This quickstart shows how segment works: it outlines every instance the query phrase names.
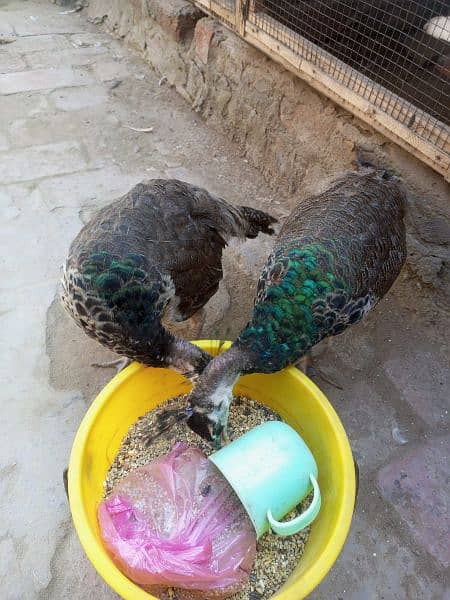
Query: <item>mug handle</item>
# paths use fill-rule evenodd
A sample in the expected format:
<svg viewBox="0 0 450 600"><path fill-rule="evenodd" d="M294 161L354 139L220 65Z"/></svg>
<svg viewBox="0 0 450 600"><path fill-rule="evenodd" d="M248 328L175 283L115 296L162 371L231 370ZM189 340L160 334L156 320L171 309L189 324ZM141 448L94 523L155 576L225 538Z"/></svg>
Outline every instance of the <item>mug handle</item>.
<svg viewBox="0 0 450 600"><path fill-rule="evenodd" d="M278 521L274 519L270 509L267 511L267 516L271 529L277 534L281 536L288 536L297 533L309 525L316 517L320 510L321 504L321 496L319 486L315 477L310 473L310 478L314 491L313 499L309 507L300 515L289 521Z"/></svg>

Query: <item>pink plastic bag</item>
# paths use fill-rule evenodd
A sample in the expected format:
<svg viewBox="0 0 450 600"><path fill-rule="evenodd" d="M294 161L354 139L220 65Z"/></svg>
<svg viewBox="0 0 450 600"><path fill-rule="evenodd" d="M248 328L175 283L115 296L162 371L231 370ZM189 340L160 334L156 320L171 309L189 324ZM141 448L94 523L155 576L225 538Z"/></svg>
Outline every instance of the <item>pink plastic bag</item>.
<svg viewBox="0 0 450 600"><path fill-rule="evenodd" d="M133 471L115 486L109 498L100 504L98 512L101 534L105 545L115 563L130 579L144 587L162 585L206 592L213 590L223 597L236 592L245 585L253 565L256 549L256 536L252 525L240 502L229 485L217 469L199 450L184 443L177 443L169 454Z"/></svg>

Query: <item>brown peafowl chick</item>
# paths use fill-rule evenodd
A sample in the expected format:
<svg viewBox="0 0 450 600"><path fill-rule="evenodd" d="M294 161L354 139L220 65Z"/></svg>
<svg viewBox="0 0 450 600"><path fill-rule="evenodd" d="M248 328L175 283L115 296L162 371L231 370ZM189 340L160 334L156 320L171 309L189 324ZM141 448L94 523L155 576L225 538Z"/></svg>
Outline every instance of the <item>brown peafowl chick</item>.
<svg viewBox="0 0 450 600"><path fill-rule="evenodd" d="M148 431L148 442L173 423L184 418L193 430L218 447L227 439L226 431L233 386L241 374L257 372L272 373L294 363L322 339L338 334L362 319L388 291L399 274L406 257L405 229L403 220L405 208L405 194L399 182L384 172L372 169L356 174L349 174L324 193L301 202L286 220L279 234L274 248L260 276L252 318L231 348L211 361L203 372L190 396L188 407L184 413L166 415L155 429Z"/></svg>
<svg viewBox="0 0 450 600"><path fill-rule="evenodd" d="M261 232L273 234L272 224L277 220L262 211L247 207L236 207L198 187L180 181L155 179L138 184L125 196L101 210L80 232L71 245L62 280L62 302L75 321L89 335L118 354L153 367L169 367L192 377L202 372L211 357L192 344L173 335L162 323L162 319L174 322L186 320L204 306L217 290L222 276L222 251L231 237L254 238Z"/></svg>

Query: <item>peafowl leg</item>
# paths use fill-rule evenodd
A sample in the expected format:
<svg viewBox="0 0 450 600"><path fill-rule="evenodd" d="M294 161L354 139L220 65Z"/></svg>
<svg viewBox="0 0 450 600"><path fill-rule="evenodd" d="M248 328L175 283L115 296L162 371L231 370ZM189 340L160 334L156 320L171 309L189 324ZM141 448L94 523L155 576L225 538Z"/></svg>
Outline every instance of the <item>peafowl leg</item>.
<svg viewBox="0 0 450 600"><path fill-rule="evenodd" d="M194 314L189 320L192 328L193 335L193 339L199 339L206 319L206 309L202 308Z"/></svg>
<svg viewBox="0 0 450 600"><path fill-rule="evenodd" d="M65 468L63 472L63 482L66 495L67 499L69 499L68 488L68 468Z"/></svg>
<svg viewBox="0 0 450 600"><path fill-rule="evenodd" d="M223 430L222 437L223 445L225 445L229 444L231 440L230 439L228 434L227 427L225 427L224 432Z"/></svg>
<svg viewBox="0 0 450 600"><path fill-rule="evenodd" d="M312 357L310 352L309 352L305 354L295 363L294 363L296 367L300 369L304 374L308 376L312 362Z"/></svg>
<svg viewBox="0 0 450 600"><path fill-rule="evenodd" d="M311 351L309 351L297 361L296 365L303 373L309 377L315 374L327 383L338 389L343 390L342 386L335 382L326 375L316 366L315 366Z"/></svg>
<svg viewBox="0 0 450 600"><path fill-rule="evenodd" d="M122 357L120 358L102 363L92 363L91 366L99 368L115 368L118 374L120 372L124 369L131 364L132 360L126 357Z"/></svg>

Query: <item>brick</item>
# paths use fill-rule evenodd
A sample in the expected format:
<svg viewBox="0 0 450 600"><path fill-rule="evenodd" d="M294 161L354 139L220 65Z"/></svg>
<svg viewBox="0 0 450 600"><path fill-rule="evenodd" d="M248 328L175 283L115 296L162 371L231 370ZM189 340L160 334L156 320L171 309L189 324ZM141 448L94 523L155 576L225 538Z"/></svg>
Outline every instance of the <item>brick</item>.
<svg viewBox="0 0 450 600"><path fill-rule="evenodd" d="M27 68L25 60L16 54L10 53L6 54L0 50L0 74L12 72L21 71Z"/></svg>
<svg viewBox="0 0 450 600"><path fill-rule="evenodd" d="M417 340L415 347L410 347L407 352L394 354L388 357L384 364L384 368L388 376L400 392L404 399L419 416L429 425L444 424L449 423L449 407L450 371L444 353L441 352L425 339Z"/></svg>
<svg viewBox="0 0 450 600"><path fill-rule="evenodd" d="M208 18L200 20L195 27L194 40L195 53L205 65L208 61L209 50L215 31L215 22Z"/></svg>
<svg viewBox="0 0 450 600"><path fill-rule="evenodd" d="M27 58L28 65L33 69L52 68L71 66L83 66L93 64L99 55L103 54L108 50L103 46L97 47L64 49L57 52L53 50L48 50L40 52L35 52L28 55Z"/></svg>
<svg viewBox="0 0 450 600"><path fill-rule="evenodd" d="M30 117L47 111L49 107L48 101L44 94L34 93L23 93L7 96L3 96L0 101L1 108L0 119L0 129L4 124L5 128L12 121L25 115Z"/></svg>
<svg viewBox="0 0 450 600"><path fill-rule="evenodd" d="M93 147L93 156L98 155L98 151L96 151L104 137L92 128L94 127L107 131L111 124L118 124L117 118L106 111L103 105L70 112L66 111L41 115L37 118L16 119L10 126L9 135L12 145L16 147L23 147L54 142L65 141L72 139L79 139Z"/></svg>
<svg viewBox="0 0 450 600"><path fill-rule="evenodd" d="M43 265L39 265L39 246L45 238L48 244L49 237L57 232L57 228L53 229L55 222L55 216L47 211L40 193L29 184L0 186L0 202L2 218L2 244L10 251L10 258L1 264L2 274L5 278L2 288L1 308L13 307L17 304L8 302L9 291L18 287L41 284L38 274ZM20 251L26 246L27 252ZM23 298L23 293L19 294Z"/></svg>
<svg viewBox="0 0 450 600"><path fill-rule="evenodd" d="M88 74L82 71L75 71L70 68L61 68L57 69L43 69L28 71L11 73L0 75L0 95L5 95L28 91L51 89L61 87L65 87L85 85L92 82L92 77Z"/></svg>
<svg viewBox="0 0 450 600"><path fill-rule="evenodd" d="M450 564L450 521L448 515L448 482L450 478L450 467L448 458L450 454L450 436L435 437L430 441L410 450L381 469L378 474L378 483L381 493L399 515L406 529L409 529L417 544L422 547L429 553L446 569Z"/></svg>
<svg viewBox="0 0 450 600"><path fill-rule="evenodd" d="M184 0L172 0L168 2L165 0L148 0L147 4L149 16L178 42L184 39L194 30L197 21L203 17L204 13L199 9Z"/></svg>
<svg viewBox="0 0 450 600"><path fill-rule="evenodd" d="M405 543L404 535L398 534L389 511L380 510L379 506L373 503L373 493L371 483L362 481L360 491L358 507L354 514L349 534L338 560L322 583L308 596L308 600L449 600L445 593L445 577L437 576L430 564L425 563L415 547Z"/></svg>
<svg viewBox="0 0 450 600"><path fill-rule="evenodd" d="M80 32L82 26L74 15L43 15L36 16L32 14L30 16L29 11L26 13L9 13L8 20L13 26L16 32L20 36L24 36L48 34L72 34Z"/></svg>
<svg viewBox="0 0 450 600"><path fill-rule="evenodd" d="M80 114L74 115L63 111L62 113L43 115L38 119L34 118L19 119L13 122L10 127L9 133L13 146L18 147L25 147L63 141L80 137L85 135L91 126L84 114Z"/></svg>
<svg viewBox="0 0 450 600"><path fill-rule="evenodd" d="M114 145L120 142L122 137L129 137L129 132L122 127L117 117L108 111L104 105L100 104L75 111L63 111L41 115L37 118L23 119L17 119L9 126L9 135L12 146L21 147L78 139L83 141L85 147L96 163L89 165L93 168L102 166L106 153L113 159L114 153ZM116 131L110 131L115 125ZM130 145L136 142L130 141Z"/></svg>
<svg viewBox="0 0 450 600"><path fill-rule="evenodd" d="M358 377L352 380L345 370L336 371L330 368L333 363L330 351L327 356L326 351L320 358L325 373L332 379L336 377L338 382L345 381L345 397L352 400L339 403L339 414L348 435L351 440L352 449L362 470L367 472L384 464L396 449L398 445L393 438L392 429L397 426L399 430L408 440L412 438L415 432L408 422L401 418L397 413L392 398L387 399L378 393L376 388L365 381L360 381Z"/></svg>
<svg viewBox="0 0 450 600"><path fill-rule="evenodd" d="M117 167L107 167L103 169L91 170L72 174L47 178L39 183L38 188L48 207L53 208L63 203L65 207L80 207L93 205L97 207L110 202L126 193L136 184L146 178L142 173L125 174Z"/></svg>
<svg viewBox="0 0 450 600"><path fill-rule="evenodd" d="M54 51L68 49L71 47L69 40L64 35L34 35L27 37L19 37L10 49L13 52L28 54L39 51Z"/></svg>
<svg viewBox="0 0 450 600"><path fill-rule="evenodd" d="M77 87L54 90L48 97L56 109L64 111L74 111L99 105L108 101L109 95L103 86L85 86L77 88Z"/></svg>
<svg viewBox="0 0 450 600"><path fill-rule="evenodd" d="M83 151L79 144L74 142L64 142L60 143L34 146L29 148L0 153L0 181L5 184L15 182L28 181L39 178L64 173L68 173L83 169L86 165L86 159L83 154Z"/></svg>

